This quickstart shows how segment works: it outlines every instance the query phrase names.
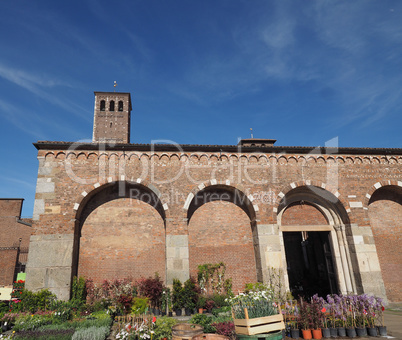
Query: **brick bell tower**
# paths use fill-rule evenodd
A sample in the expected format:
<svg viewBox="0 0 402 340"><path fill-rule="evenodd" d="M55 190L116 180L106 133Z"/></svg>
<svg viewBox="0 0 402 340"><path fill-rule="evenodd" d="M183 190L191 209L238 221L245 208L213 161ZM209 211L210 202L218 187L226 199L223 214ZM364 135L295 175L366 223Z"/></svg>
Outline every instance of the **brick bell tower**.
<svg viewBox="0 0 402 340"><path fill-rule="evenodd" d="M95 96L94 116L93 137L93 142L130 143L130 132L131 110L132 110L130 93L108 92L94 92Z"/></svg>

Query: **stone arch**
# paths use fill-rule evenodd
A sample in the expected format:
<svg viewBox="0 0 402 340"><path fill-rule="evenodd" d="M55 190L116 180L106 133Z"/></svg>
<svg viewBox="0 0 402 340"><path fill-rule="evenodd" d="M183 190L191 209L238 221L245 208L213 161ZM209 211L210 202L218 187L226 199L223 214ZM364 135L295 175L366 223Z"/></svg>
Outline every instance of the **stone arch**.
<svg viewBox="0 0 402 340"><path fill-rule="evenodd" d="M364 201L364 207L367 208L368 208L369 202L374 192L379 189L386 186L391 186L402 187L402 181L388 180L384 179L386 180L384 180L377 182L370 187L365 196Z"/></svg>
<svg viewBox="0 0 402 340"><path fill-rule="evenodd" d="M133 182L109 178L105 184L96 183L88 193L84 191L73 207L76 212L73 263L72 275L82 275L100 282L104 279L131 277L136 278L151 276L157 271L165 280L166 219L169 212L168 205L160 200L161 193L150 184L139 179ZM151 254L154 261L148 261Z"/></svg>
<svg viewBox="0 0 402 340"><path fill-rule="evenodd" d="M252 204L253 197L245 195L243 191L230 184L229 180L219 183L214 179L207 183L202 183L189 194L184 207L185 216L187 221L188 233L190 274L196 275L198 264L224 262L227 267L226 275L233 278L233 289L242 291L246 282L254 282L261 279L261 265L258 240L255 236L256 232L258 206Z"/></svg>
<svg viewBox="0 0 402 340"><path fill-rule="evenodd" d="M359 277L353 277L354 273L359 272L353 266L357 263L354 258L354 251L347 241L346 233L350 228L349 208L342 203L338 192L327 187L325 183L309 181L304 181L299 183L292 183L278 195L280 200L278 205L274 210L277 214L277 223L279 227L282 247L283 265L286 269L292 267L287 261L291 261L293 254L287 253L285 236L300 233L304 240L310 235L316 240L325 237L322 241L325 249L321 251L321 262L325 268L328 277L327 286L334 293L346 293L356 291L356 281ZM288 217L283 221L284 214L292 211L297 213ZM290 285L294 284L295 275L292 271L292 277L288 277ZM336 269L331 272L332 267ZM318 276L323 277L322 273Z"/></svg>
<svg viewBox="0 0 402 340"><path fill-rule="evenodd" d="M50 159L54 159L55 158L55 154L52 152L48 152L45 154L45 158L46 160Z"/></svg>
<svg viewBox="0 0 402 340"><path fill-rule="evenodd" d="M60 151L60 153L59 151L56 155L56 159L64 159L65 157L65 152Z"/></svg>
<svg viewBox="0 0 402 340"><path fill-rule="evenodd" d="M381 270L382 277L384 281L385 289L388 300L392 302L398 302L402 301L402 283L400 277L402 270L402 254L400 251L400 241L402 238L401 219L402 213L402 182L398 182L398 185L389 182L381 186L376 183L377 188L372 192L368 201L368 215Z"/></svg>

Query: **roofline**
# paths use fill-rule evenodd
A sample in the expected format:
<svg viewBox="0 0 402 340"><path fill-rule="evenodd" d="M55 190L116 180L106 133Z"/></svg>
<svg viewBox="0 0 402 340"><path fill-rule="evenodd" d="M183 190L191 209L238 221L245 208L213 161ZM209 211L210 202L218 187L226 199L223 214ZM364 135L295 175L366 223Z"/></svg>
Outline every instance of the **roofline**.
<svg viewBox="0 0 402 340"><path fill-rule="evenodd" d="M0 198L0 200L26 200L23 198Z"/></svg>
<svg viewBox="0 0 402 340"><path fill-rule="evenodd" d="M126 94L130 95L131 98L131 93L129 92L121 92L105 91L94 91L94 94L100 93L105 94Z"/></svg>
<svg viewBox="0 0 402 340"><path fill-rule="evenodd" d="M272 153L277 154L281 153L294 154L347 154L354 155L358 154L363 155L402 155L402 148L368 148L346 147L320 147L298 146L278 146L270 145L265 147L229 145L202 145L180 144L131 144L91 143L84 143L49 141L39 141L33 144L37 150L93 150L116 151L163 151L204 152L221 152L244 153Z"/></svg>

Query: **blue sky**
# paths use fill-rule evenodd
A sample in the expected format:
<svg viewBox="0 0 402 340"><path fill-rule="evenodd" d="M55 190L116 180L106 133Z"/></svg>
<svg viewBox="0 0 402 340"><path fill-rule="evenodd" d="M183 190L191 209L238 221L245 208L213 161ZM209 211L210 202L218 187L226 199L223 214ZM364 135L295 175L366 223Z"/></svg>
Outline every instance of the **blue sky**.
<svg viewBox="0 0 402 340"><path fill-rule="evenodd" d="M278 139L276 145L318 146L338 136L340 146L363 147L401 147L402 71L402 1L377 1L197 0L91 1L31 1L2 1L0 15L0 136L1 140L0 197L25 197L23 216L32 216L37 170L36 149L31 144L37 140L74 141L92 138L94 91L113 91L113 82L118 81L117 91L131 92L133 105L131 143L149 143L153 140L166 139L185 144L236 144L239 137L248 138L253 127L254 137Z"/></svg>

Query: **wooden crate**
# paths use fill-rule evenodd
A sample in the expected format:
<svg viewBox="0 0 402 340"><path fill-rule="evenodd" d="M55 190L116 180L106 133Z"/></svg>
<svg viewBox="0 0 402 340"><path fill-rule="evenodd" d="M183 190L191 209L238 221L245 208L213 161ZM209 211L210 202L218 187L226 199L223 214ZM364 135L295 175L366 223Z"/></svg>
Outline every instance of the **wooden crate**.
<svg viewBox="0 0 402 340"><path fill-rule="evenodd" d="M247 310L245 310L246 319L234 319L235 330L236 334L247 335L252 335L268 333L285 329L285 325L283 320L283 316L279 309L280 314L264 317L248 319L248 315Z"/></svg>

